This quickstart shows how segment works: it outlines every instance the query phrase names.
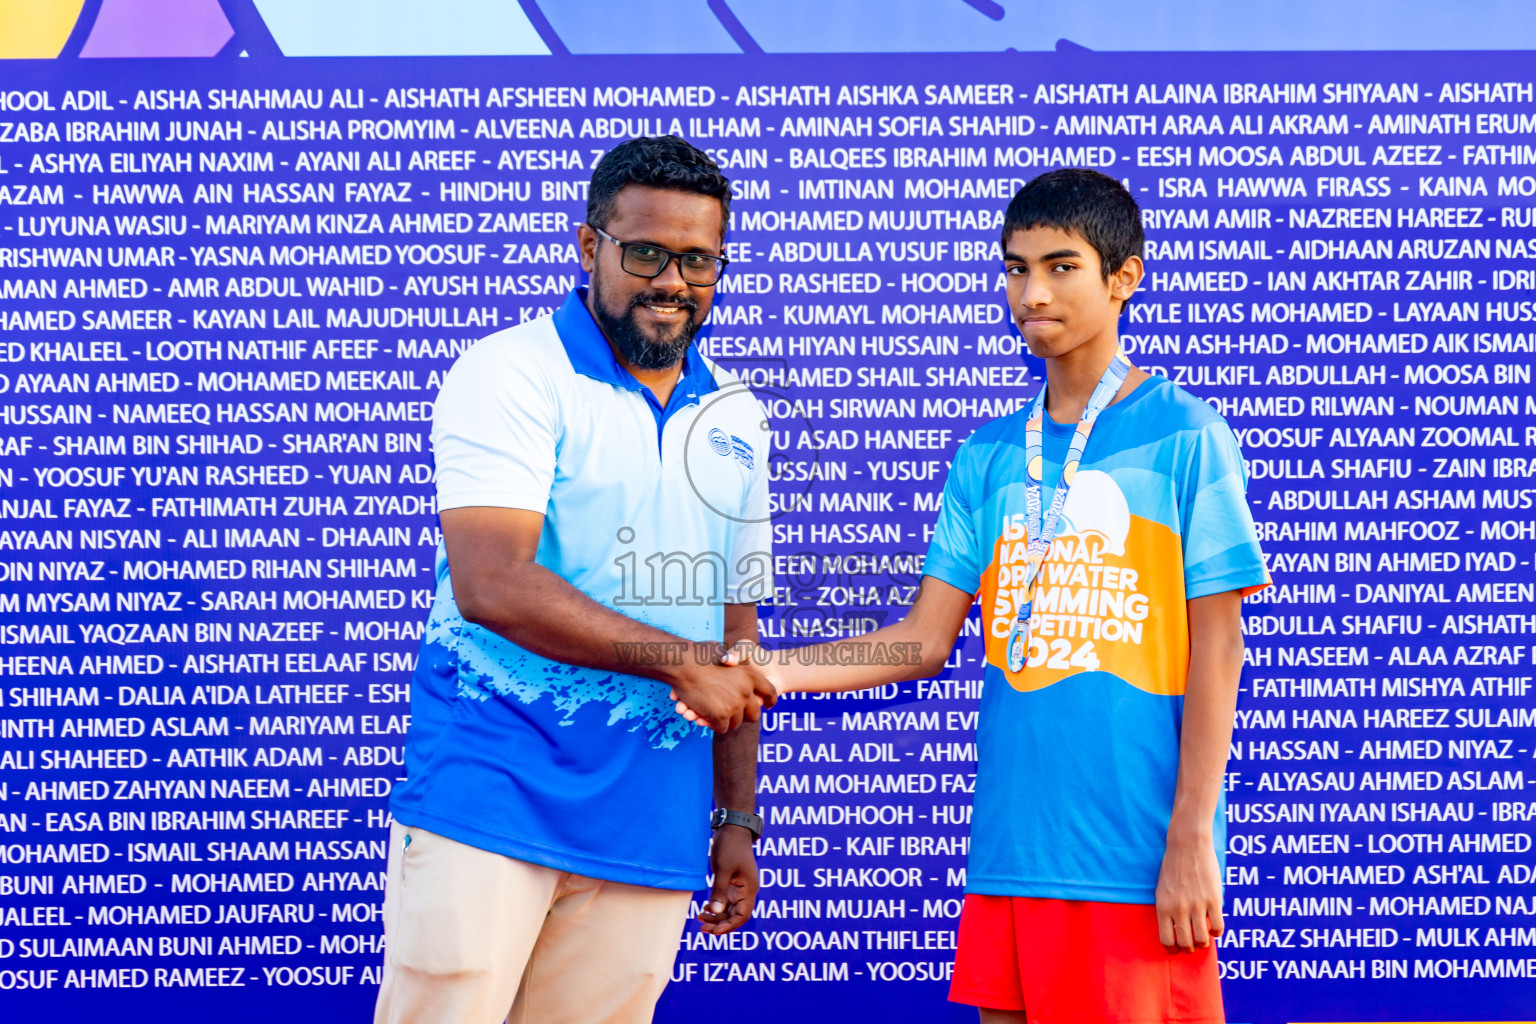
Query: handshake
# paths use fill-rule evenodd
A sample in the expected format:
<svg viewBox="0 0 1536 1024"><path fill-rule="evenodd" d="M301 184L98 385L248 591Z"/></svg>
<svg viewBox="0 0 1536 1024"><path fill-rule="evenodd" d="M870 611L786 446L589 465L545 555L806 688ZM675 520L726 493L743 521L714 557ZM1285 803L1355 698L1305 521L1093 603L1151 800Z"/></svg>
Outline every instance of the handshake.
<svg viewBox="0 0 1536 1024"><path fill-rule="evenodd" d="M747 721L757 721L763 708L772 707L779 696L789 691L830 692L858 690L935 675L942 670L969 603L955 600L952 633L925 638L904 623L862 637L771 651L746 639L723 651L718 645L695 644L693 659L676 658L663 678L672 686L671 698L679 715L722 733Z"/></svg>
<svg viewBox="0 0 1536 1024"><path fill-rule="evenodd" d="M727 732L745 721L758 722L762 710L773 706L787 686L782 665L776 664L772 653L751 640L741 640L711 661L705 656L694 658L695 664L679 666L680 670L671 682L670 699L675 700L677 713L688 720L719 732ZM701 644L696 650L702 652L708 649Z"/></svg>

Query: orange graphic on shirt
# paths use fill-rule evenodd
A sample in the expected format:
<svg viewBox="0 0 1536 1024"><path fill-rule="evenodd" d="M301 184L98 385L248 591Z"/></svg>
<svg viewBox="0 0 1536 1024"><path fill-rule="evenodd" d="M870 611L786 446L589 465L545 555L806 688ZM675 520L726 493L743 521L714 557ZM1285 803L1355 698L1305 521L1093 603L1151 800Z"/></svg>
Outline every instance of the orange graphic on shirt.
<svg viewBox="0 0 1536 1024"><path fill-rule="evenodd" d="M1013 688L1025 692L1044 688L1081 671L1108 671L1141 690L1159 695L1183 695L1188 670L1188 635L1181 539L1164 524L1129 514L1122 494L1107 473L1091 474L1105 479L1085 489L1103 491L1090 506L1076 500L1087 473L1078 473L1057 535L1035 586L1029 657L1023 670L1015 674L1007 669L1006 647L1019 604L1027 599L1022 585L1028 544L1024 515L1006 515L980 589L987 662L1000 670Z"/></svg>

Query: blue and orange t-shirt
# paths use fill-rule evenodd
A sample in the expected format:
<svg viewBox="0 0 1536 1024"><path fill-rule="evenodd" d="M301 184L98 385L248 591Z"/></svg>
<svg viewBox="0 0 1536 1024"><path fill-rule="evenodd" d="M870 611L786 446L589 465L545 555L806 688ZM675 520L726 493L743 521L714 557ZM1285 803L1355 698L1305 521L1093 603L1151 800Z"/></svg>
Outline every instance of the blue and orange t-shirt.
<svg viewBox="0 0 1536 1024"><path fill-rule="evenodd" d="M1252 593L1269 583L1247 502L1245 470L1233 432L1212 408L1162 377L1152 377L1099 415L1076 474L1036 590L1028 662L1019 674L1007 670L1006 643L1020 601L1027 551L1025 409L981 427L957 452L944 491L941 512L924 573L979 597L986 672L978 730L978 767L967 892L1124 903L1153 903L1176 783L1189 648L1186 601L1232 589ZM1074 427L1045 418L1042 505L1049 506ZM1215 823L1217 851L1225 849L1224 813L1219 808Z"/></svg>

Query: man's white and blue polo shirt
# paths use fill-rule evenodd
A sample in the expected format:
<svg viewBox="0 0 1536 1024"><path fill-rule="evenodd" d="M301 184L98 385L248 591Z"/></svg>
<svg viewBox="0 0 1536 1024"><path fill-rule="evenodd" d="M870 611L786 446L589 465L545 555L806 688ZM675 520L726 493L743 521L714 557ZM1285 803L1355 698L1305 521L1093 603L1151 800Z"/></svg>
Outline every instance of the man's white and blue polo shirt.
<svg viewBox="0 0 1536 1024"><path fill-rule="evenodd" d="M754 603L772 594L767 466L770 433L761 406L745 387L689 347L680 379L665 408L616 359L577 289L553 314L486 337L467 350L448 374L435 405L433 430L439 509L492 506L538 511L545 517L536 560L599 603L691 641L721 641L724 603ZM436 560L437 591L412 684L412 721L406 744L406 780L395 789L390 806L397 821L510 857L598 878L661 888L695 889L704 882L712 785L711 734L676 715L666 686L648 678L581 668L542 658L460 616L442 545Z"/></svg>

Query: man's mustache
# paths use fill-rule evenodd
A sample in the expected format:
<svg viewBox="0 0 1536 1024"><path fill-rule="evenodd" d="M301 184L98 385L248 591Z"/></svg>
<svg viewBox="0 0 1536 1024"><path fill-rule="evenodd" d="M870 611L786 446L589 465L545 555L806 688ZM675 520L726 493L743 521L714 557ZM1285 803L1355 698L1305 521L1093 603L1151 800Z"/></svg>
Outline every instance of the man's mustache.
<svg viewBox="0 0 1536 1024"><path fill-rule="evenodd" d="M649 292L636 295L629 302L626 309L626 315L643 305L651 304L674 305L685 307L690 313L690 320L697 311L697 302L686 295L674 296L667 296L657 292Z"/></svg>

